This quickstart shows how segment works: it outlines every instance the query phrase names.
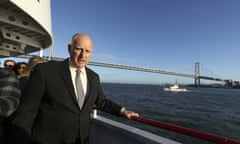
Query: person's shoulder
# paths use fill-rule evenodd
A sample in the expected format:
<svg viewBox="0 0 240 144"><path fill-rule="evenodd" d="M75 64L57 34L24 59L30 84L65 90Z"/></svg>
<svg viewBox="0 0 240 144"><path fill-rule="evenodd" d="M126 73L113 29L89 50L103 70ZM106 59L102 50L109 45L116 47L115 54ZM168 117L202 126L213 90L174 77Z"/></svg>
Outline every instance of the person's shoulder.
<svg viewBox="0 0 240 144"><path fill-rule="evenodd" d="M9 68L0 68L0 72L3 73L10 73L12 70Z"/></svg>
<svg viewBox="0 0 240 144"><path fill-rule="evenodd" d="M9 76L7 77L11 76L15 77L16 76L13 70L9 68L0 68L0 77L3 78L1 77L6 77Z"/></svg>
<svg viewBox="0 0 240 144"><path fill-rule="evenodd" d="M87 67L86 66L86 71L89 73L97 74L95 71Z"/></svg>
<svg viewBox="0 0 240 144"><path fill-rule="evenodd" d="M41 63L49 66L53 66L56 65L56 66L61 64L65 61L60 61L53 60L43 63Z"/></svg>
<svg viewBox="0 0 240 144"><path fill-rule="evenodd" d="M65 61L58 61L53 60L43 63L38 64L38 67L42 68L45 69L43 68L51 69L56 68L65 64L67 62Z"/></svg>
<svg viewBox="0 0 240 144"><path fill-rule="evenodd" d="M87 67L86 66L86 71L88 75L93 76L99 77L98 73L97 73L91 69Z"/></svg>

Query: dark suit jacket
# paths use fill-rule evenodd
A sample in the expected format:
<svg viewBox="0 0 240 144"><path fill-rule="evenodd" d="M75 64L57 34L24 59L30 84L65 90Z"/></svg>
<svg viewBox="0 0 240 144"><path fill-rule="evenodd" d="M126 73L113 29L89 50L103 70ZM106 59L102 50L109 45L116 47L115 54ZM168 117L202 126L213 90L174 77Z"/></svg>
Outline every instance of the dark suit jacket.
<svg viewBox="0 0 240 144"><path fill-rule="evenodd" d="M43 144L65 144L74 142L79 134L80 132L80 139L82 144L88 141L90 122L90 114L94 104L99 109L112 114L119 115L121 107L117 104L105 98L100 83L99 76L90 69L86 68L87 76L90 87L90 91L81 111L77 102L70 74L68 58L67 60L59 62L50 62L38 65L33 72L21 99L20 105L13 123L30 134L34 141Z"/></svg>

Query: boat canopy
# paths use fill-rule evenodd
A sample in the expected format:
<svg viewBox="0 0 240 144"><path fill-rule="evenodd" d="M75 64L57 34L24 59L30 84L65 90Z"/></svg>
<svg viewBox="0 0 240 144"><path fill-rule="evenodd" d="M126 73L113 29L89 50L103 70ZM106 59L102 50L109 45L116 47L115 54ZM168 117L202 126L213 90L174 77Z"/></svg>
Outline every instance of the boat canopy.
<svg viewBox="0 0 240 144"><path fill-rule="evenodd" d="M13 57L27 54L38 51L42 49L49 48L52 43L51 23L50 0L46 0L42 1L38 0L25 1L13 0L1 0L0 3L0 58L5 57L9 57L9 56Z"/></svg>

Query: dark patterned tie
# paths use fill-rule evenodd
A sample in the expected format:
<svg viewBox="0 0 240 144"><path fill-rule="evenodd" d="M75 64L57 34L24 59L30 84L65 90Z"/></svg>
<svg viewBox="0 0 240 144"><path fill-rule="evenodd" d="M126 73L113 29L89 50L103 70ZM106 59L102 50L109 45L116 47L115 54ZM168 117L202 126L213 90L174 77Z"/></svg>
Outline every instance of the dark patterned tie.
<svg viewBox="0 0 240 144"><path fill-rule="evenodd" d="M81 108L82 108L84 101L84 95L82 83L81 78L81 72L82 71L78 70L76 72L76 81L75 79L76 85L77 95L78 103L80 107Z"/></svg>

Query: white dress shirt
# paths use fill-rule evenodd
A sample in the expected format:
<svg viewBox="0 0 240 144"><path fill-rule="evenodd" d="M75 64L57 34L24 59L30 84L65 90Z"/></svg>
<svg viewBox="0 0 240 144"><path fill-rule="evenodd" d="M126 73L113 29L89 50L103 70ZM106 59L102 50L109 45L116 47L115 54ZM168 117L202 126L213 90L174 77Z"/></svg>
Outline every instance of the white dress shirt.
<svg viewBox="0 0 240 144"><path fill-rule="evenodd" d="M81 75L81 78L82 86L84 94L84 96L86 96L88 92L88 86L87 77L86 70L87 69L83 68L79 70L81 71L81 73L80 77ZM77 68L73 66L71 62L70 61L69 67L71 75L71 77L74 88L76 96L77 96L77 92L76 85L75 81Z"/></svg>

